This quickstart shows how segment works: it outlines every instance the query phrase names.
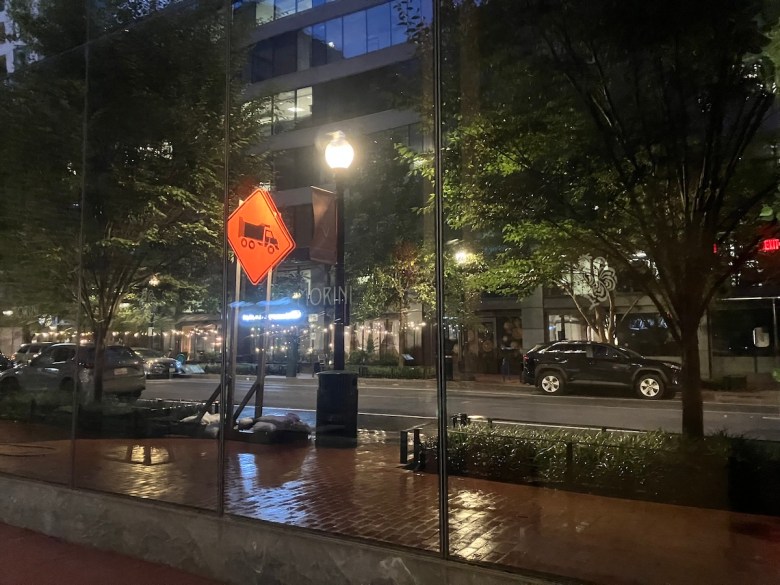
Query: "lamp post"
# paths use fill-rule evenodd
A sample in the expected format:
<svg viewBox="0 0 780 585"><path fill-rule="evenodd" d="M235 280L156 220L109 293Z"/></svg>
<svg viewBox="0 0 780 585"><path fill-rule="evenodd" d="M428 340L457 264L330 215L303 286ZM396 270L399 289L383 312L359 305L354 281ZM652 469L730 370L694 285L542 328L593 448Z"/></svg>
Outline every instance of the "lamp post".
<svg viewBox="0 0 780 585"><path fill-rule="evenodd" d="M334 306L334 370L340 371L345 369L345 357L344 328L348 321L345 285L344 254L344 244L345 240L344 227L344 197L343 174L350 166L354 157L354 150L347 140L343 132L338 131L331 133L331 139L325 149L325 158L328 165L333 171L336 185L336 199L337 204L336 215L337 259L335 281L336 292Z"/></svg>
<svg viewBox="0 0 780 585"><path fill-rule="evenodd" d="M154 346L154 324L157 305L157 300L153 290L160 284L160 280L155 273L148 279L147 296L147 300L150 310L150 318L148 330L148 346L151 350Z"/></svg>

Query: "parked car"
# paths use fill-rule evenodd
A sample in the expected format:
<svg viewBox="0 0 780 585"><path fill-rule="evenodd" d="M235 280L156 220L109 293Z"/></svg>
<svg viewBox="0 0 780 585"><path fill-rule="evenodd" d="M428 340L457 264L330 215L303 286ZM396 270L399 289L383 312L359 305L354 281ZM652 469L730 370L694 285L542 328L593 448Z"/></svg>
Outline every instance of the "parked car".
<svg viewBox="0 0 780 585"><path fill-rule="evenodd" d="M3 371L12 367L13 367L13 360L5 355L0 351L0 371Z"/></svg>
<svg viewBox="0 0 780 585"><path fill-rule="evenodd" d="M523 382L535 385L543 393L553 395L563 394L571 387L612 387L632 389L638 397L650 400L673 397L679 388L681 367L677 364L648 358L631 350L603 343L576 341L559 341L529 351L524 357Z"/></svg>
<svg viewBox="0 0 780 585"><path fill-rule="evenodd" d="M26 365L33 357L37 355L45 349L53 344L52 342L33 342L31 343L23 343L16 351L13 355L13 360L15 365Z"/></svg>
<svg viewBox="0 0 780 585"><path fill-rule="evenodd" d="M143 360L146 378L156 377L170 377L184 374L183 364L173 358L167 357L160 351L147 348L135 347L131 349Z"/></svg>
<svg viewBox="0 0 780 585"><path fill-rule="evenodd" d="M0 373L0 393L19 390L28 391L72 391L76 378L82 391L90 391L94 383L95 350L94 346L83 346L79 352L79 365L75 364L76 344L70 343L55 343L48 346L27 364ZM122 346L107 346L104 353L103 387L104 393L126 397L139 397L145 388L144 361L129 348Z"/></svg>

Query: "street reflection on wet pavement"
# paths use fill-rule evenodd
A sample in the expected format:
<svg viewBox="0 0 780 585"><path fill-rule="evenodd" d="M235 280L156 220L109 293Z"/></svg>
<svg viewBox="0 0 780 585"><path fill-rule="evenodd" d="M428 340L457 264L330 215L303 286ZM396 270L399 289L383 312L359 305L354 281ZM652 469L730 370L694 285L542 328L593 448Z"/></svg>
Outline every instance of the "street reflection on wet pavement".
<svg viewBox="0 0 780 585"><path fill-rule="evenodd" d="M450 554L466 560L605 583L662 583L685 585L692 583L780 583L780 519L769 517L612 498L453 476L449 481ZM287 444L260 444L226 441L225 513L330 533L393 544L434 553L438 550L438 476L433 473L409 471L399 464L398 433L361 431L357 448L317 447L313 441ZM75 486L211 510L217 510L217 440L170 437L155 439L79 439L75 447ZM31 425L11 427L0 422L0 472L56 482L68 482L71 442L54 433L39 435Z"/></svg>

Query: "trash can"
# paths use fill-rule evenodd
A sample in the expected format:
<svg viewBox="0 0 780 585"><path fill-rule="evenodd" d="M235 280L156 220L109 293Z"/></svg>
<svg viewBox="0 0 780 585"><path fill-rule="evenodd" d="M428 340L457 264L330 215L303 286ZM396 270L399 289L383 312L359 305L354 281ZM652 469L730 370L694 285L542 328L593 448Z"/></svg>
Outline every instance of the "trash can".
<svg viewBox="0 0 780 585"><path fill-rule="evenodd" d="M356 373L344 371L323 371L318 376L318 384L316 410L316 426L315 441L316 445L353 447L357 445L358 377Z"/></svg>
<svg viewBox="0 0 780 585"><path fill-rule="evenodd" d="M454 380L453 357L452 355L445 355L444 370L445 368L445 380Z"/></svg>

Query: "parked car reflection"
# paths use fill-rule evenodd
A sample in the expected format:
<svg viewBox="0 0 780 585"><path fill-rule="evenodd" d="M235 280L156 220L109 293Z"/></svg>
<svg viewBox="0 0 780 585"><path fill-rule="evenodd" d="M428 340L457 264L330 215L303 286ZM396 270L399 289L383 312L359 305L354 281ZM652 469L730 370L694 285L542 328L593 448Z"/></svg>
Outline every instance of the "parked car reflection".
<svg viewBox="0 0 780 585"><path fill-rule="evenodd" d="M82 391L89 394L94 387L95 346L83 346L79 353L80 362L77 369L75 361L76 343L57 343L46 348L26 365L18 366L0 373L0 393L19 391L72 391L76 378ZM125 397L139 397L145 388L145 378L142 359L129 348L122 346L107 346L104 353L103 388L104 393Z"/></svg>
<svg viewBox="0 0 780 585"><path fill-rule="evenodd" d="M171 357L167 357L160 351L147 348L133 347L132 349L143 361L145 374L147 378L156 377L168 377L184 375L185 371L182 363Z"/></svg>
<svg viewBox="0 0 780 585"><path fill-rule="evenodd" d="M13 355L13 360L16 365L24 365L28 364L30 360L45 349L53 344L52 342L34 342L30 343L22 343Z"/></svg>

